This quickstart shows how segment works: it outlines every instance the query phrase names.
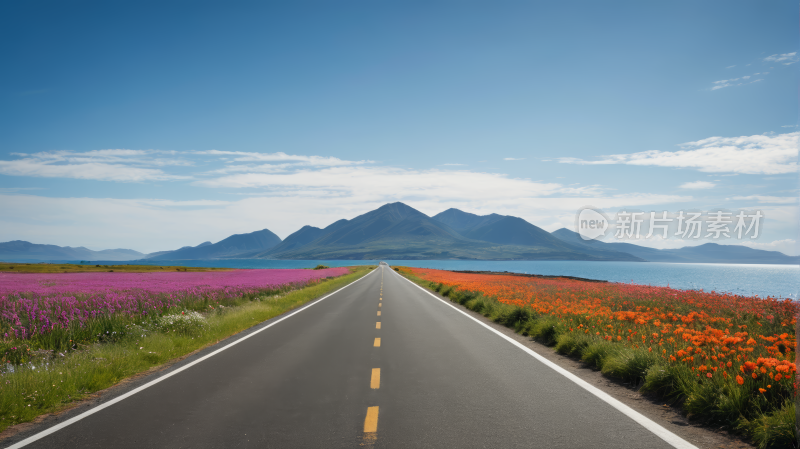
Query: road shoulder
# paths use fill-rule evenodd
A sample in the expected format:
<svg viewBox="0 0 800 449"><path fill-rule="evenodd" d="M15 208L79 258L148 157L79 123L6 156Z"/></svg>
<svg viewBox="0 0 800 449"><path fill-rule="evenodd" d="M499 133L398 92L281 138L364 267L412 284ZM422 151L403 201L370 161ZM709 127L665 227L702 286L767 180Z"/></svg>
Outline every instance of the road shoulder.
<svg viewBox="0 0 800 449"><path fill-rule="evenodd" d="M668 406L659 400L640 393L633 387L604 376L601 372L588 366L581 361L556 353L554 349L513 331L514 330L492 321L481 314L470 310L428 289L424 289L438 298L452 305L467 314L540 355L600 390L606 393L682 438L700 448L751 449L756 448L738 436L721 429L715 429L692 422L677 408Z"/></svg>

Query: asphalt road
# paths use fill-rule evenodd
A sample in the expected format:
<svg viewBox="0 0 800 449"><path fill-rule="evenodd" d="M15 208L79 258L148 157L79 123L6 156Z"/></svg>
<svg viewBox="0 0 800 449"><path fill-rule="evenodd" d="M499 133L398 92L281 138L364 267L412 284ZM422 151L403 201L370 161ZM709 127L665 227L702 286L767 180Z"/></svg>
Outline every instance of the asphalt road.
<svg viewBox="0 0 800 449"><path fill-rule="evenodd" d="M127 398L25 446L31 448L240 448L429 447L433 448L506 447L575 448L665 448L673 446L619 410L446 303L434 298L384 265L357 282L253 336Z"/></svg>

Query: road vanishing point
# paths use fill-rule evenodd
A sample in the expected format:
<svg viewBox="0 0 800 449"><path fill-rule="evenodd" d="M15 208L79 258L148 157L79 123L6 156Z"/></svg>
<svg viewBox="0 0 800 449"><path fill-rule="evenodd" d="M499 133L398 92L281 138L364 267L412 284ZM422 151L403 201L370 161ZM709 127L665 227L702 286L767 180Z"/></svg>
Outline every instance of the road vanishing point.
<svg viewBox="0 0 800 449"><path fill-rule="evenodd" d="M294 311L268 321L211 348L203 355L177 364L135 388L101 400L87 409L65 414L59 423L13 444L11 448L423 448L694 448L691 444L446 301L439 299L383 264L360 280Z"/></svg>

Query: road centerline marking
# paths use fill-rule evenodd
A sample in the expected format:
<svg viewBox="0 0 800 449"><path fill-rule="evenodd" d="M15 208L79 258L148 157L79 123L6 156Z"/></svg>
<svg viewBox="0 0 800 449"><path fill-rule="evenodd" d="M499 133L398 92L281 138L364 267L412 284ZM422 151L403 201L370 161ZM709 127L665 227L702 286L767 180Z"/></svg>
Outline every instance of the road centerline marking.
<svg viewBox="0 0 800 449"><path fill-rule="evenodd" d="M373 368L372 371L370 385L372 389L379 389L380 387L380 368Z"/></svg>
<svg viewBox="0 0 800 449"><path fill-rule="evenodd" d="M381 311L379 311L381 310L377 311L377 316L381 316Z"/></svg>
<svg viewBox="0 0 800 449"><path fill-rule="evenodd" d="M364 433L373 433L377 432L379 408L378 406L372 406L368 408L366 416L364 423Z"/></svg>
<svg viewBox="0 0 800 449"><path fill-rule="evenodd" d="M382 338L378 337L374 339L374 347L380 347L381 345L381 339Z"/></svg>
<svg viewBox="0 0 800 449"><path fill-rule="evenodd" d="M376 322L376 329L381 329L381 322Z"/></svg>

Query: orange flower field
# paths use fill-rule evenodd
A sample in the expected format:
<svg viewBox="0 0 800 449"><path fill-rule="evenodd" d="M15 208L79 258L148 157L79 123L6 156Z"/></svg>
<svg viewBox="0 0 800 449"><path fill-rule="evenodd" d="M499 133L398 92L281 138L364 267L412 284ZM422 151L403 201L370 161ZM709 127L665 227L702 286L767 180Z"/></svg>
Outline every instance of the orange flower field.
<svg viewBox="0 0 800 449"><path fill-rule="evenodd" d="M453 287L460 291L479 292L500 302L530 310L534 316L553 316L564 326L563 332L588 334L607 341L657 354L665 365L684 366L698 383L718 383L719 388L742 388L757 402L778 404L793 397L795 390L795 353L796 344L795 325L798 305L793 301L630 284L592 282L560 278L550 279L508 275L471 274L419 268L402 268L407 272L426 281Z"/></svg>

